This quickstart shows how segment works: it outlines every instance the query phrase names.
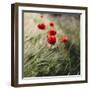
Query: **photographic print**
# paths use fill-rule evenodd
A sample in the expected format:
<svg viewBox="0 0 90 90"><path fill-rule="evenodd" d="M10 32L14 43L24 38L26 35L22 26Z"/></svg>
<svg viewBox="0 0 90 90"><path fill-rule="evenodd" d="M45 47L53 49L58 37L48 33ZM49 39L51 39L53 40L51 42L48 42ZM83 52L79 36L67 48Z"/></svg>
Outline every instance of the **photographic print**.
<svg viewBox="0 0 90 90"><path fill-rule="evenodd" d="M80 14L76 14L58 13L52 13L48 14L44 13L37 12L39 13L25 12L24 11L23 16L24 36L24 73L24 77L49 76L53 76L70 75L79 75L80 73Z"/></svg>
<svg viewBox="0 0 90 90"><path fill-rule="evenodd" d="M87 50L86 52L87 46L87 36L86 38L87 32L87 8L85 7L75 7L65 6L45 5L33 4L29 4L15 3L17 4L12 4L12 52L12 86L27 86L32 85L30 86L39 85L51 85L55 84L72 83L78 83L87 82Z"/></svg>

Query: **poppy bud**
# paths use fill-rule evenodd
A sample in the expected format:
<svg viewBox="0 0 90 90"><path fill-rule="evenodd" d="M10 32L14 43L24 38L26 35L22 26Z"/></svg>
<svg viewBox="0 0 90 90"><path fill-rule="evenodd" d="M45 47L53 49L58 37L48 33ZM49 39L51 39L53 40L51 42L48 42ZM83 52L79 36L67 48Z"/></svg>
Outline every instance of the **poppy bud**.
<svg viewBox="0 0 90 90"><path fill-rule="evenodd" d="M42 30L44 30L46 27L44 23L41 23L37 25L38 28Z"/></svg>
<svg viewBox="0 0 90 90"><path fill-rule="evenodd" d="M43 18L45 16L42 15L39 17Z"/></svg>
<svg viewBox="0 0 90 90"><path fill-rule="evenodd" d="M50 26L53 27L54 27L54 22L50 22Z"/></svg>
<svg viewBox="0 0 90 90"><path fill-rule="evenodd" d="M65 43L68 42L69 38L68 36L63 36L61 40L61 42Z"/></svg>

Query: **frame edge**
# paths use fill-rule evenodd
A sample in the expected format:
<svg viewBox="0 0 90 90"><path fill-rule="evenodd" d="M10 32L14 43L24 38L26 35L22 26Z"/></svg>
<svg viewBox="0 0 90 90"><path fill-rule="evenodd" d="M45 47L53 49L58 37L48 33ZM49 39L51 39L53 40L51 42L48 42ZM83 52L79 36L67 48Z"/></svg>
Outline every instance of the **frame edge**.
<svg viewBox="0 0 90 90"><path fill-rule="evenodd" d="M84 6L76 6L64 5L51 4L42 4L30 3L23 3L17 2L13 4L16 4L14 5L21 6L25 6L30 7L28 6L37 7L41 7L46 8L44 7L51 8L58 8L71 9L77 9L84 10L88 8Z"/></svg>
<svg viewBox="0 0 90 90"><path fill-rule="evenodd" d="M18 6L15 4L11 4L11 86L16 87L18 86L18 62L17 64L18 60L18 29L17 31L18 27L18 23L17 25L18 20L17 22L18 18L18 15L17 17L18 11Z"/></svg>

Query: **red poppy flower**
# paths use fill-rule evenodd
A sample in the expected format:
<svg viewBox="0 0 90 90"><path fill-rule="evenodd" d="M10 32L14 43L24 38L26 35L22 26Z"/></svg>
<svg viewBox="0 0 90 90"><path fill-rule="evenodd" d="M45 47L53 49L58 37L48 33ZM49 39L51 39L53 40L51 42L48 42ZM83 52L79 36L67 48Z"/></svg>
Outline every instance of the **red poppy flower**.
<svg viewBox="0 0 90 90"><path fill-rule="evenodd" d="M49 35L56 35L56 31L53 29L49 31L48 34Z"/></svg>
<svg viewBox="0 0 90 90"><path fill-rule="evenodd" d="M61 40L61 42L65 43L68 42L69 38L68 36L63 36Z"/></svg>
<svg viewBox="0 0 90 90"><path fill-rule="evenodd" d="M38 28L42 30L44 30L46 27L44 23L41 23L37 25Z"/></svg>
<svg viewBox="0 0 90 90"><path fill-rule="evenodd" d="M56 42L56 37L53 35L48 35L48 43L51 44L55 44Z"/></svg>
<svg viewBox="0 0 90 90"><path fill-rule="evenodd" d="M54 22L50 22L50 26L53 27L54 27Z"/></svg>

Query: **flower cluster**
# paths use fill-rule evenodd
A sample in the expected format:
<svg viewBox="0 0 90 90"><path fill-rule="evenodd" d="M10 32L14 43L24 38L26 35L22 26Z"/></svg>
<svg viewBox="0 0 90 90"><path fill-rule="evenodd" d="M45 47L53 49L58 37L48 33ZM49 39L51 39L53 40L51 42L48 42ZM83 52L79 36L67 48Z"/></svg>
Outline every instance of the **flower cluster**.
<svg viewBox="0 0 90 90"><path fill-rule="evenodd" d="M57 43L56 42L56 31L51 29L48 33L48 43L53 44Z"/></svg>
<svg viewBox="0 0 90 90"><path fill-rule="evenodd" d="M54 22L50 22L49 25L51 28L48 32L47 35L47 42L52 45L54 45L55 44L57 39L56 40L56 35L57 33L55 29L55 23ZM36 26L40 29L38 30L46 30L46 26L45 23L40 23ZM66 35L62 36L62 37L60 41L63 43L65 43L69 41L69 37ZM41 17L41 19L45 17L43 15L39 17Z"/></svg>

